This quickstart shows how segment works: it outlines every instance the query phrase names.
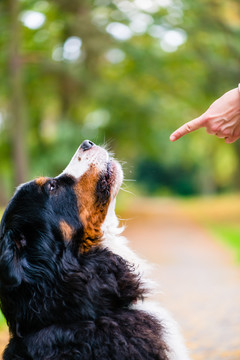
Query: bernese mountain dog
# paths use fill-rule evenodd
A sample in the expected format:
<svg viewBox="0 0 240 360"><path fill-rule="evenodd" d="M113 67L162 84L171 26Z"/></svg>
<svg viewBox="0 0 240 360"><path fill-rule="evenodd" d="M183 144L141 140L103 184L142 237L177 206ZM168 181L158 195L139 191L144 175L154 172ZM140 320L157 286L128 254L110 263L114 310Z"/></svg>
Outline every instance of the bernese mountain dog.
<svg viewBox="0 0 240 360"><path fill-rule="evenodd" d="M6 209L1 222L0 233L0 299L1 309L8 323L10 334L10 340L3 354L3 360L171 360L188 360L189 358L176 324L167 311L147 299L147 280L144 280L145 264L128 248L126 239L120 235L117 218L114 211L116 196L124 179L120 164L104 149L86 139L80 146L65 170L55 178L41 177L19 186Z"/></svg>

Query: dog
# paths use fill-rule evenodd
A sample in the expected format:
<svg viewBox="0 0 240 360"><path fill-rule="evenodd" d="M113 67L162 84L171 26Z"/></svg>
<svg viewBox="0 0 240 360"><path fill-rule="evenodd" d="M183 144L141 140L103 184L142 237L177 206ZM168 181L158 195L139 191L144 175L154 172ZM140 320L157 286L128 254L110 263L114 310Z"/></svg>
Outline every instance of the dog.
<svg viewBox="0 0 240 360"><path fill-rule="evenodd" d="M10 340L3 354L3 360L162 360L189 360L188 354L176 324L167 311L147 299L147 282L144 278L145 274L145 264L129 249L126 239L120 235L121 230L114 210L116 197L123 180L123 173L120 165L105 149L86 139L80 146L65 170L55 178L41 177L19 186L7 207L2 218L0 230L0 299L1 309L8 323L10 334Z"/></svg>

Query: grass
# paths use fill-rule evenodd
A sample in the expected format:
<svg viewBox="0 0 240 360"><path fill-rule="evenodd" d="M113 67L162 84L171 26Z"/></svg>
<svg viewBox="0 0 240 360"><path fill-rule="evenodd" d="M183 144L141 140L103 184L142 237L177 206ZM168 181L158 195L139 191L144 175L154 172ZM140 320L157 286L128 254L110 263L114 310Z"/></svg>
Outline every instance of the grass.
<svg viewBox="0 0 240 360"><path fill-rule="evenodd" d="M236 256L237 261L240 263L240 194L234 194L230 195L227 195L197 198L193 198L181 201L183 208L187 215L207 228L212 233L231 248L232 248Z"/></svg>
<svg viewBox="0 0 240 360"><path fill-rule="evenodd" d="M6 322L4 317L2 313L0 311L0 331L6 324Z"/></svg>
<svg viewBox="0 0 240 360"><path fill-rule="evenodd" d="M229 225L215 224L210 224L209 227L210 231L219 238L225 243L229 245L233 250L236 255L236 259L240 264L240 226Z"/></svg>

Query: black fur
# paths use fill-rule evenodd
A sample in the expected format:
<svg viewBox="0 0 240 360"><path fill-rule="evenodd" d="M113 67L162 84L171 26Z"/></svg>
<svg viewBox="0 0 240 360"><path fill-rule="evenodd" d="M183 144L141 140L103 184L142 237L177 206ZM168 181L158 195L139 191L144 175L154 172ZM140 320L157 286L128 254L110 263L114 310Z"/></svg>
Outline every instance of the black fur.
<svg viewBox="0 0 240 360"><path fill-rule="evenodd" d="M167 349L162 337L163 327L147 313L132 309L132 303L144 298L144 290L138 277L131 267L125 260L106 249L94 247L88 252L81 255L78 251L84 229L79 219L77 201L73 190L74 180L65 176L58 179L52 191L48 181L41 189L34 181L24 185L15 195L8 206L2 219L0 233L0 292L1 308L8 322L11 338L3 356L3 360L81 360L167 360ZM73 236L70 242L65 241L59 227L60 220L67 222L74 230Z"/></svg>

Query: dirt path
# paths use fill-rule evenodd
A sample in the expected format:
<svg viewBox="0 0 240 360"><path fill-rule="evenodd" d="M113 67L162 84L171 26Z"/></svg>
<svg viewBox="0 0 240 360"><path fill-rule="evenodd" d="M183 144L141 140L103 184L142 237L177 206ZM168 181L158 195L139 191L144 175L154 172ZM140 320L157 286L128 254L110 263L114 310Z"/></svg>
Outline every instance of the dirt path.
<svg viewBox="0 0 240 360"><path fill-rule="evenodd" d="M148 260L156 264L154 271L154 278L161 286L162 294L157 295L158 300L171 311L180 324L193 360L218 360L222 359L235 360L240 360L240 266L235 265L231 253L223 247L204 230L186 217L175 202L154 200L135 200L133 208L128 210L126 217L132 219L126 222L127 226L125 234L131 241L131 247Z"/></svg>
<svg viewBox="0 0 240 360"><path fill-rule="evenodd" d="M141 199L134 202L123 217L130 219L125 222L127 226L125 234L131 241L131 247L151 262L156 264L154 271L154 278L161 286L162 294L157 295L157 299L171 311L181 326L193 360L240 360L240 267L234 264L231 254L216 241L205 231L187 218L175 202L160 200L149 200ZM0 354L8 337L6 332L0 332Z"/></svg>
<svg viewBox="0 0 240 360"><path fill-rule="evenodd" d="M6 329L1 329L0 332L0 353L1 355L5 347L8 342L9 337L7 329L5 328Z"/></svg>

